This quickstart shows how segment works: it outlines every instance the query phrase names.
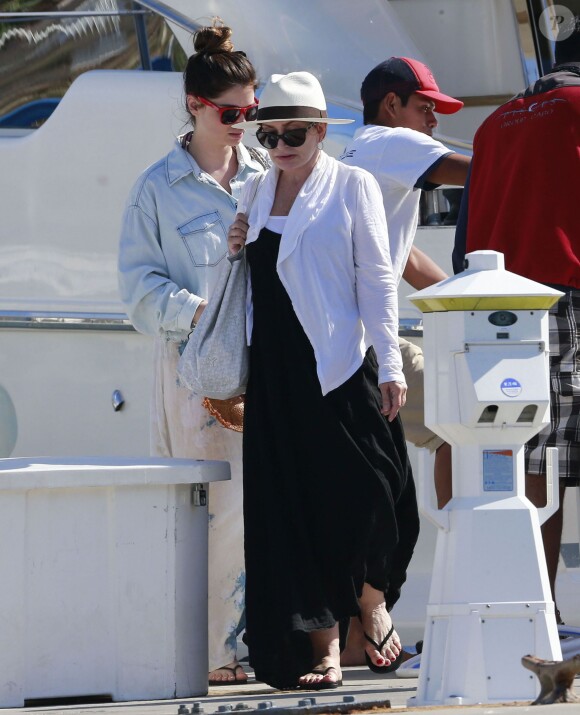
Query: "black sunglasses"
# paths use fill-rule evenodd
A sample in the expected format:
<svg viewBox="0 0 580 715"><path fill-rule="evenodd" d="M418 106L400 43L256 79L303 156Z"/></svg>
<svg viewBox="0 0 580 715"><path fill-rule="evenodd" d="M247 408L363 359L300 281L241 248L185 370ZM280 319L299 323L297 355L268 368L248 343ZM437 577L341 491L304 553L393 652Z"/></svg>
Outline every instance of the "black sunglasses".
<svg viewBox="0 0 580 715"><path fill-rule="evenodd" d="M281 134L259 130L256 133L256 137L262 146L268 149L275 149L281 138L288 147L296 148L303 145L305 141L307 131L316 124L311 122L308 126L301 128L291 129Z"/></svg>

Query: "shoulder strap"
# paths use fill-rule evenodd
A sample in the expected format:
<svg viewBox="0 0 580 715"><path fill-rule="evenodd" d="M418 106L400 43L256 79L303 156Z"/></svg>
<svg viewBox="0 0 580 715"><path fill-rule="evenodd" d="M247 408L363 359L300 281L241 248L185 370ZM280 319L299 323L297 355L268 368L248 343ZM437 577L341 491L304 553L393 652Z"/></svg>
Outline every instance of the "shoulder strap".
<svg viewBox="0 0 580 715"><path fill-rule="evenodd" d="M251 158L261 165L263 169L268 169L269 165L264 155L260 152L254 147L250 147L246 146L246 148Z"/></svg>
<svg viewBox="0 0 580 715"><path fill-rule="evenodd" d="M252 188L252 193L248 202L246 209L246 213L249 214L251 208L256 198L259 189L265 177L265 173L260 173L254 181Z"/></svg>
<svg viewBox="0 0 580 715"><path fill-rule="evenodd" d="M237 208L237 212L249 215L250 211L258 193L260 187L266 175L266 172L259 172L248 178L243 187L241 196Z"/></svg>

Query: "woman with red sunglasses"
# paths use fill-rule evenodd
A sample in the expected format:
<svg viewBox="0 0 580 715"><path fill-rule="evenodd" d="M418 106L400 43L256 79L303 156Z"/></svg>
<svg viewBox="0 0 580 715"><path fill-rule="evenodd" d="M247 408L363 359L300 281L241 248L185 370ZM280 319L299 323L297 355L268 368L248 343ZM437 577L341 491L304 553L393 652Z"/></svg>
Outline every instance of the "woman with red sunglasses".
<svg viewBox="0 0 580 715"><path fill-rule="evenodd" d="M136 329L155 337L154 384L151 412L151 449L154 456L228 460L232 467L232 481L210 485L209 578L209 685L227 685L247 680L236 656L236 641L244 606L243 530L242 513L241 434L223 426L202 406L203 396L194 395L178 383L176 369L180 353L207 303L227 254L227 227L232 223L243 184L248 178L264 171L266 152L249 151L242 143L243 131L232 126L235 122L254 119L257 111L255 70L243 51L235 51L230 40L231 30L216 19L212 26L199 29L194 38L195 53L189 59L183 76L186 105L193 130L178 141L169 154L143 172L131 192L124 217L119 254L119 283L122 300Z"/></svg>

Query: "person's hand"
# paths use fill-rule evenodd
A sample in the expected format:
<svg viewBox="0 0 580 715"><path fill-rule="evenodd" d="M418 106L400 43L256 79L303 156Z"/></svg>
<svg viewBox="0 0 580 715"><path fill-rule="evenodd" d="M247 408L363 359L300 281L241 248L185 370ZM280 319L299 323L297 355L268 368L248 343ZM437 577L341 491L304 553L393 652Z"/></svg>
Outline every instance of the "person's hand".
<svg viewBox="0 0 580 715"><path fill-rule="evenodd" d="M238 213L228 232L228 247L230 254L234 254L238 253L240 249L244 247L246 241L247 233L249 226L246 214L242 213Z"/></svg>
<svg viewBox="0 0 580 715"><path fill-rule="evenodd" d="M407 388L405 384L394 381L379 384L382 398L382 406L381 413L387 417L390 423L396 418L400 408L405 405Z"/></svg>
<svg viewBox="0 0 580 715"><path fill-rule="evenodd" d="M198 322L201 317L201 316L207 305L207 301L206 300L202 300L195 312L191 323L191 326L193 329Z"/></svg>

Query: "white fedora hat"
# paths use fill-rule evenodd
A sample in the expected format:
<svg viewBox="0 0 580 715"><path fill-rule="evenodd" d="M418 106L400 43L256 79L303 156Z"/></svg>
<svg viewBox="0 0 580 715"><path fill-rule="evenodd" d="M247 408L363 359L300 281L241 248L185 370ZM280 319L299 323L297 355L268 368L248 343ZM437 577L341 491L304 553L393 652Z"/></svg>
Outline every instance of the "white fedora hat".
<svg viewBox="0 0 580 715"><path fill-rule="evenodd" d="M319 81L309 72L300 71L283 75L274 73L269 79L260 96L257 117L255 121L243 122L233 125L236 128L249 129L264 123L296 121L316 122L330 124L342 124L353 123L353 119L336 119L328 117L325 98Z"/></svg>

